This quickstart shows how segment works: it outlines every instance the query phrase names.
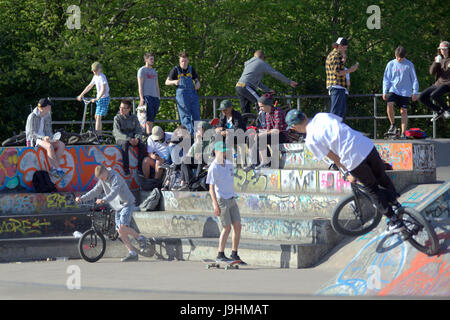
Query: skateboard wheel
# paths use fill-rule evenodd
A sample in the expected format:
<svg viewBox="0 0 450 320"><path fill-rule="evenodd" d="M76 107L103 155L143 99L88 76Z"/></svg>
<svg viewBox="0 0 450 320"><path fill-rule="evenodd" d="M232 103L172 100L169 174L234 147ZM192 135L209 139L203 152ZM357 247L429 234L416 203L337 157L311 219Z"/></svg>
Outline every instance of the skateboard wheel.
<svg viewBox="0 0 450 320"><path fill-rule="evenodd" d="M228 266L224 266L226 267L223 269L228 270Z"/></svg>
<svg viewBox="0 0 450 320"><path fill-rule="evenodd" d="M206 269L210 269L210 265L206 265Z"/></svg>
<svg viewBox="0 0 450 320"><path fill-rule="evenodd" d="M237 265L236 264L235 269L239 269L239 265Z"/></svg>

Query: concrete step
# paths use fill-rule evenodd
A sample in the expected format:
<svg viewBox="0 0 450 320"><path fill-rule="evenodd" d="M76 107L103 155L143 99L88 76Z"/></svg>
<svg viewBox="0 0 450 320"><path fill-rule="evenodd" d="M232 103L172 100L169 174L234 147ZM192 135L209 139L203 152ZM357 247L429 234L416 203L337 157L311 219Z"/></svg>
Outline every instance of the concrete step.
<svg viewBox="0 0 450 320"><path fill-rule="evenodd" d="M278 217L264 216L241 216L242 230L241 235L241 239L267 240L288 241L296 241L300 243L322 244L335 242L338 237L331 226L330 220L326 219L313 218ZM137 212L133 215L136 225L141 232L155 236L169 235L175 237L204 237L219 238L222 226L219 220L216 216L210 214L188 213L164 211L159 212Z"/></svg>
<svg viewBox="0 0 450 320"><path fill-rule="evenodd" d="M239 256L249 264L250 269L252 265L279 268L306 268L314 266L333 248L335 244L305 244L289 241L279 241L241 240L239 248ZM71 237L54 237L52 238L5 240L0 240L0 262L5 263L29 261L68 259L81 259L78 250L78 239ZM216 259L218 247L218 239L202 238L190 238L160 237L156 239L155 249L156 253L151 259L198 261L205 259ZM107 240L107 247L104 258L122 258L128 253L125 247L120 241ZM225 252L228 257L231 252L231 240L228 240ZM141 256L140 259L148 259Z"/></svg>
<svg viewBox="0 0 450 320"><path fill-rule="evenodd" d="M237 201L241 215L256 215L261 216L265 215L294 217L317 217L330 218L333 209L340 200L350 194L313 194L309 193L299 194L242 193L238 193L236 201ZM164 191L163 194L164 201L161 210L166 210L178 212L213 213L212 201L209 192L168 191ZM142 192L142 200L149 194Z"/></svg>

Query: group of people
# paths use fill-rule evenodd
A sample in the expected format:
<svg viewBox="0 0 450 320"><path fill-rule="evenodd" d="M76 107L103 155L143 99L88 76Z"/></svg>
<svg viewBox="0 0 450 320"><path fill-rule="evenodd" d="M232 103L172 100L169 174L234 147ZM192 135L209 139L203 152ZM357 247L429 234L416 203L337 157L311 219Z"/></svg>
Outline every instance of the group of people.
<svg viewBox="0 0 450 320"><path fill-rule="evenodd" d="M413 63L406 58L406 51L404 47L400 46L395 49L395 59L389 61L385 69L383 79L383 88L382 97L384 101L387 101L387 113L390 123L390 127L387 134L394 134L398 131L395 122L395 111L394 106L400 107L401 121L401 138L406 138L405 134L408 124L408 115L407 111L411 100L414 101L418 100L435 112L431 121L435 121L444 115L446 119L450 117L450 108L443 98L444 94L450 92L450 59L449 55L450 43L447 41L442 41L437 49L438 53L430 68L430 74L435 76L435 83L419 94L419 85ZM358 63L349 68L345 68L346 54L349 43L347 39L340 37L333 45L333 50L328 54L326 62L326 85L331 98L331 104L330 113L334 114L344 119L347 111L347 98L350 85L349 77L351 73L356 71L360 67Z"/></svg>
<svg viewBox="0 0 450 320"><path fill-rule="evenodd" d="M160 105L160 94L157 71L153 69L154 55L150 53L144 55L145 65L137 71L140 107L145 105L147 118L143 125L132 111L132 103L127 100L121 101L119 112L114 119L113 133L122 150L125 175L129 175L129 146L136 147L138 158L138 174L149 179L153 168L155 179L161 178L168 165L174 162L172 158L198 160L194 163L187 161L177 162L181 166L182 176L180 190L185 190L194 172L199 173L207 164L207 179L215 215L219 217L223 227L220 238L217 261L240 260L237 250L240 243L241 220L234 190L234 172L232 159L227 159L228 144L226 139L231 136L232 146L239 147L233 131L247 129L241 113L233 108L231 100L222 101L220 107L221 115L218 123L213 124L200 120L199 103L197 91L200 87L199 77L189 62L187 54L183 52L179 56L179 65L172 69L165 84L177 86L176 98L181 124L173 133L164 132L162 128L154 124ZM248 152L257 156L258 160L252 162L251 168L264 168L270 164L265 147L263 152L258 143L262 138L271 145L271 137L277 137L275 144L289 142L288 129L304 135L306 145L318 159L329 158L347 173L350 180L357 179L367 187L374 202L382 213L389 217L389 230L400 230L404 227L389 205L398 195L391 181L384 171L384 164L371 141L344 123L347 107L347 97L350 84L350 74L358 69L358 64L346 69L345 64L348 41L340 37L333 45L333 50L326 59L327 86L331 99L330 113L319 113L310 121L306 115L298 110L291 110L286 116L282 109L274 104L272 96L275 92L262 83L263 75L268 74L292 87L297 87L297 82L291 80L275 70L264 61L264 54L260 49L245 64L244 70L236 86L242 112L249 113L252 105L257 103L259 110L256 128L253 135L247 136ZM433 122L442 116L450 117L450 109L441 96L450 91L450 72L449 43L445 41L438 46L438 54L430 69L430 73L436 75L436 83L418 95L419 87L413 64L405 58L406 50L399 46L395 51L395 59L388 63L383 77L383 99L387 101L387 111L391 126L390 131L396 131L394 105L400 107L402 118L402 135L407 127L407 110L410 98L420 100L436 112ZM122 177L113 171L99 165L94 172L99 181L91 192L75 200L79 201L97 198L97 203L109 202L116 211L116 223L120 235L129 250L129 255L122 261L136 261L137 256L127 238L132 235L144 247L147 239L129 227L135 200ZM59 177L64 176L64 171L60 168L59 161L65 147L62 142L52 138L50 110L53 104L49 99L41 99L27 120L26 128L29 145L43 147L47 152L51 167L50 172ZM101 119L107 114L109 102L109 86L99 63L93 63L92 68L95 77L79 96L79 101L95 85L97 90L96 103L96 130L101 134ZM234 230L230 259L224 255L225 245L232 226ZM176 146L186 138L192 146L184 155ZM213 134L206 138L208 130L213 130ZM258 88L265 93L260 96L257 92ZM101 190L107 195L100 199ZM147 135L146 144L142 139L143 135ZM210 157L210 161L204 158L204 153ZM380 186L390 192L383 191Z"/></svg>

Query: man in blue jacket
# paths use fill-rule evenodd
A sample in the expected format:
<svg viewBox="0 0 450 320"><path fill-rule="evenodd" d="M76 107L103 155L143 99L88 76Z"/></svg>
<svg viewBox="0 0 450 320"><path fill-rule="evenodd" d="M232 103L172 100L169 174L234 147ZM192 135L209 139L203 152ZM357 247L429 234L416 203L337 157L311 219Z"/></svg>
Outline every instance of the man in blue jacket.
<svg viewBox="0 0 450 320"><path fill-rule="evenodd" d="M387 114L391 125L387 133L388 134L394 134L396 133L394 104L396 104L400 109L401 117L401 137L405 139L405 132L407 128L408 118L407 110L411 96L412 96L412 101L416 101L418 96L419 85L413 63L405 58L406 54L406 49L400 46L395 51L395 58L388 63L385 70L383 81L383 100L387 101Z"/></svg>

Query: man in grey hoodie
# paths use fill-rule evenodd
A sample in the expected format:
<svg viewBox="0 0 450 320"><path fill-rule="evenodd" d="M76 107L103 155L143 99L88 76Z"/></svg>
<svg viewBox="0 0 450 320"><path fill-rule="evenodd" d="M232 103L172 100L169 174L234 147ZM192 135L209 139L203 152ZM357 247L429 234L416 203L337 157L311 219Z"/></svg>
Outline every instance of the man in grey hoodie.
<svg viewBox="0 0 450 320"><path fill-rule="evenodd" d="M99 180L92 190L80 197L76 197L75 202L88 201L97 197L96 204L108 203L116 212L115 219L116 227L120 237L129 251L129 255L121 260L123 262L134 261L138 261L138 256L130 242L129 236L134 237L138 242L142 250L146 245L146 238L135 231L130 225L135 205L135 199L124 179L115 171L102 165L100 165L95 168L95 175ZM105 194L104 198L100 198L101 194Z"/></svg>
<svg viewBox="0 0 450 320"><path fill-rule="evenodd" d="M132 114L131 111L132 103L128 100L122 100L120 105L119 112L114 118L113 130L113 134L116 140L116 143L121 146L122 156L124 169L124 173L128 175L130 174L129 165L129 147L132 146L137 147L138 167L138 174L142 174L142 163L147 154L146 149L146 145L141 141L143 130L136 115Z"/></svg>
<svg viewBox="0 0 450 320"><path fill-rule="evenodd" d="M243 72L236 86L236 91L239 97L242 113L250 113L251 104L255 104L259 98L259 95L255 92L259 87L264 93L268 92L275 93L275 91L267 87L261 82L263 77L266 73L290 86L294 88L299 84L291 80L290 80L282 74L272 68L269 64L264 61L265 58L263 50L258 50L254 53L254 57L245 62Z"/></svg>
<svg viewBox="0 0 450 320"><path fill-rule="evenodd" d="M64 177L65 173L61 168L59 164L65 149L65 144L58 140L53 140L51 110L53 104L48 98L43 98L39 100L38 105L28 117L26 124L26 135L27 145L41 147L45 149L47 153L50 167L49 173L59 178Z"/></svg>

